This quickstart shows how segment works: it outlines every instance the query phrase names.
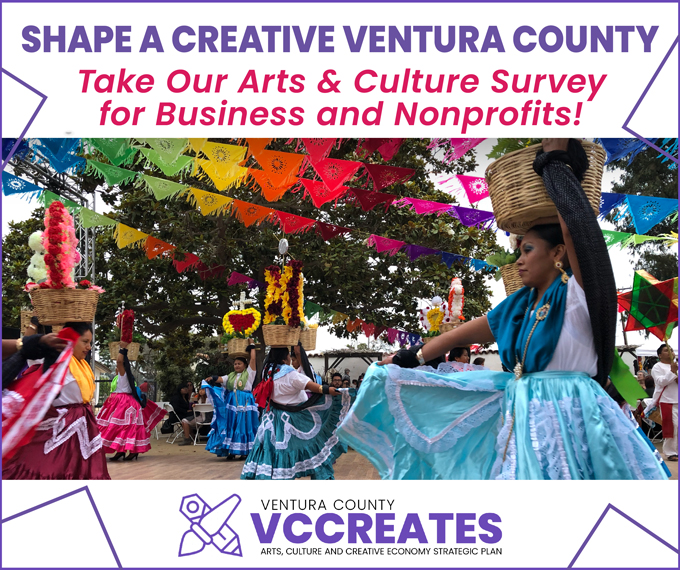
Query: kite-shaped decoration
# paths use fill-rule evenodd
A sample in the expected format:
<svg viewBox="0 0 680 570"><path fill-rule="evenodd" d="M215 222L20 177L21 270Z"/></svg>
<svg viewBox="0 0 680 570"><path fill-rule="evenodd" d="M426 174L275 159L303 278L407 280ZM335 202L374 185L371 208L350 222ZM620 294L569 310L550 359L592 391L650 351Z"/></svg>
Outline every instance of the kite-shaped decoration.
<svg viewBox="0 0 680 570"><path fill-rule="evenodd" d="M663 341L667 340L678 321L678 277L661 282L642 269L635 272L632 291L618 295L618 303L630 314L625 330L641 330L646 329Z"/></svg>

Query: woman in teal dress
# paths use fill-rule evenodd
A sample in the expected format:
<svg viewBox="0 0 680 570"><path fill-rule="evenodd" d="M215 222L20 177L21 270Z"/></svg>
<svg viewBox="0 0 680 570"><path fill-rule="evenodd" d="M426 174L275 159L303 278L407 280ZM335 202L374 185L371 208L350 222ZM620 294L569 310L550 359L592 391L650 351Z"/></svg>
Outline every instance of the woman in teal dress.
<svg viewBox="0 0 680 570"><path fill-rule="evenodd" d="M369 368L354 406L338 430L339 438L372 460L383 479L667 479L664 470L644 440L601 386L606 383L615 353L616 291L608 253L595 215L579 183L588 164L579 142L547 139L534 164L558 210L559 218L539 221L524 235L518 266L524 286L489 313L427 343L404 350ZM497 341L503 366L515 373L476 371L443 374L423 364L458 346Z"/></svg>

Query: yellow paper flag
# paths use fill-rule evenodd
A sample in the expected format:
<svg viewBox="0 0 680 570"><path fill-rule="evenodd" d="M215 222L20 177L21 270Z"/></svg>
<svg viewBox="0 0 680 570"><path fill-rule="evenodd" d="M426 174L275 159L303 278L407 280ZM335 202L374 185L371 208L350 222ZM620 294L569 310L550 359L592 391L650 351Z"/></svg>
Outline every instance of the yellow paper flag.
<svg viewBox="0 0 680 570"><path fill-rule="evenodd" d="M338 324L336 323L342 322L348 319L350 317L346 314L340 313L341 312L337 312L333 315L332 322L334 324Z"/></svg>
<svg viewBox="0 0 680 570"><path fill-rule="evenodd" d="M189 138L189 143L192 149L197 154L201 151L208 139L206 138Z"/></svg>
<svg viewBox="0 0 680 570"><path fill-rule="evenodd" d="M115 235L118 248L124 248L133 245L133 246L142 247L145 241L149 236L145 233L139 231L124 224L120 223L116 226Z"/></svg>
<svg viewBox="0 0 680 570"><path fill-rule="evenodd" d="M196 159L196 162L203 172L203 175L199 175L199 179L206 175L210 178L217 189L223 191L239 183L243 183L248 174L248 168L232 164L231 169L227 171L223 175L218 172L213 162L205 159Z"/></svg>
<svg viewBox="0 0 680 570"><path fill-rule="evenodd" d="M199 210L201 214L205 216L213 214L225 214L234 199L214 193L204 191L194 188L190 188L187 200Z"/></svg>
<svg viewBox="0 0 680 570"><path fill-rule="evenodd" d="M205 142L201 151L210 161L214 166L215 170L220 177L225 177L232 168L245 158L247 147L234 145L210 142Z"/></svg>

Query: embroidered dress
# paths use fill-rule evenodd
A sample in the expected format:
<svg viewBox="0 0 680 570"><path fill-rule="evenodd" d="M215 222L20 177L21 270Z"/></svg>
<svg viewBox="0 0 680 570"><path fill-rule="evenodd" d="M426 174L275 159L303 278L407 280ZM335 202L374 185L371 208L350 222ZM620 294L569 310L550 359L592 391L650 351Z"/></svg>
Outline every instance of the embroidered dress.
<svg viewBox="0 0 680 570"><path fill-rule="evenodd" d="M255 438L259 424L258 409L253 397L251 390L256 371L248 367L239 376L234 372L222 378L226 386L214 388L208 385L203 386L213 403L214 411L212 422L206 449L220 457L230 455L248 455L254 446Z"/></svg>
<svg viewBox="0 0 680 570"><path fill-rule="evenodd" d="M89 404L83 403L83 399L91 397L90 393L83 395L79 383L71 372L67 372L62 390L54 400L29 442L19 448L11 459L3 463L2 478L10 480L17 479L76 479L81 480L110 479L106 464L106 459L102 449L102 439L93 413ZM42 375L42 365L36 365L26 370L23 377L29 380L34 376L36 380ZM87 365L72 357L71 366L80 369ZM91 392L93 393L94 385L92 381Z"/></svg>
<svg viewBox="0 0 680 570"><path fill-rule="evenodd" d="M665 472L640 433L591 375L597 371L597 357L592 349L592 335L584 293L573 278L566 286L557 279L544 295L535 312L530 310L535 300L535 292L523 287L488 314L489 324L499 346L500 355L507 369L519 366L518 374L482 370L450 373L426 367L405 370L394 365L369 367L355 404L337 432L342 440L370 459L384 479L667 479Z"/></svg>
<svg viewBox="0 0 680 570"><path fill-rule="evenodd" d="M309 476L313 479L334 479L333 463L346 449L337 438L336 431L338 426L346 416L351 406L351 397L348 391L343 391L341 396L322 395L318 399L308 402L304 388L310 379L298 373L290 366L282 365L274 375L274 388L271 407L263 413L254 446L245 464L241 475L241 479L294 479ZM282 405L299 407L299 411L285 411L275 406L277 402Z"/></svg>
<svg viewBox="0 0 680 570"><path fill-rule="evenodd" d="M155 403L148 401L143 410L137 399L133 397L131 387L126 374L119 375L115 391L108 397L98 415L97 424L101 433L105 453L123 452L128 451L132 453L144 453L150 450L150 431L163 419L164 413Z"/></svg>

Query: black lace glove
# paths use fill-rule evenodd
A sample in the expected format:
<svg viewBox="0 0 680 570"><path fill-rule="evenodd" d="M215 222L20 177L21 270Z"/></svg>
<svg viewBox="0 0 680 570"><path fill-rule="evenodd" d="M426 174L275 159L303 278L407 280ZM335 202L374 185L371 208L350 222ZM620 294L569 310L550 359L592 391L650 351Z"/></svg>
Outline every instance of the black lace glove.
<svg viewBox="0 0 680 570"><path fill-rule="evenodd" d="M418 344L407 349L400 349L393 358L392 363L403 368L414 368L420 366L420 363L417 357L417 352L422 348L423 344Z"/></svg>

